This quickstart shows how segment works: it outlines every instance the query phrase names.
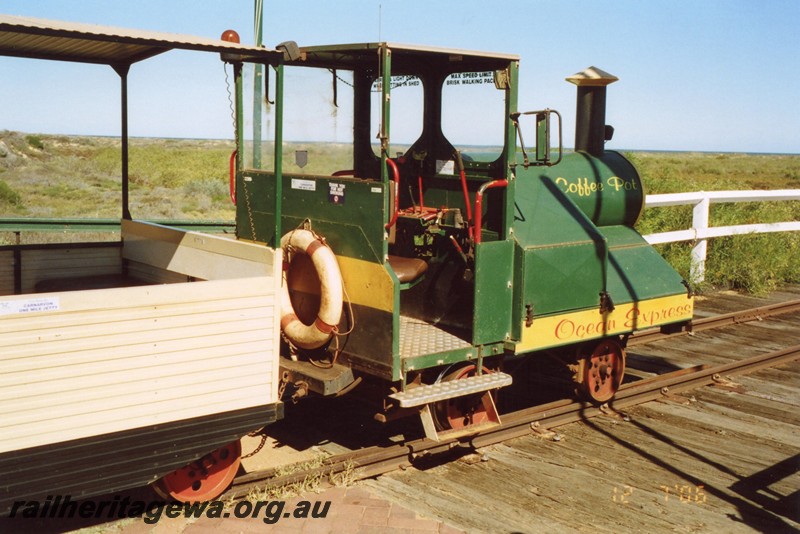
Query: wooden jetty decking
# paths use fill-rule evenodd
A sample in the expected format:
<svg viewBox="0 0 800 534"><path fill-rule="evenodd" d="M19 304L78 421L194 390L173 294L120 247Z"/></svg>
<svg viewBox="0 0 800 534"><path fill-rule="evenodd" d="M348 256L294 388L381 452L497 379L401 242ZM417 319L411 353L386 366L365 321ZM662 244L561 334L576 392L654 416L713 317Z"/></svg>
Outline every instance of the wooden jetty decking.
<svg viewBox="0 0 800 534"><path fill-rule="evenodd" d="M373 493L468 532L797 532L800 527L800 361L783 366L725 380L718 384L634 407L623 417L612 415L558 427L553 434L531 435L488 448L454 462L424 470L412 468L363 483ZM668 370L705 363L717 364L800 343L800 312L630 348L630 363ZM800 287L793 286L763 298L721 292L698 302L698 316L723 313L800 297Z"/></svg>

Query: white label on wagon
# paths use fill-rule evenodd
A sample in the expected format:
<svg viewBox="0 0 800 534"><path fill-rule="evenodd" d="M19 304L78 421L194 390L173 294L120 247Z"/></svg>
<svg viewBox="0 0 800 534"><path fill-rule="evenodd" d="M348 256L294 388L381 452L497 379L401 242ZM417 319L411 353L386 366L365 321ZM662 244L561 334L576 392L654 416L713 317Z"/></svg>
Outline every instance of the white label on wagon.
<svg viewBox="0 0 800 534"><path fill-rule="evenodd" d="M60 309L60 301L59 297L46 297L42 298L35 298L19 300L4 301L0 301L0 316L5 315L40 312L57 311Z"/></svg>

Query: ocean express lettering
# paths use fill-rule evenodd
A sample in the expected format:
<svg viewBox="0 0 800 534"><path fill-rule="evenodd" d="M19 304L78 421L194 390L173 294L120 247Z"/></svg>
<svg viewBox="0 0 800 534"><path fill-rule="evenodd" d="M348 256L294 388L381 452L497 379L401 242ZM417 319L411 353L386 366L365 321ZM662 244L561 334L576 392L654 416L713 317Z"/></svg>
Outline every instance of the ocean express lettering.
<svg viewBox="0 0 800 534"><path fill-rule="evenodd" d="M618 326L627 330L646 328L654 325L690 317L692 312L692 304L688 303L684 305L665 307L653 310L644 310L634 307L629 309L624 315L625 321L612 318L602 318L598 320L564 319L556 324L554 332L555 337L560 340L591 338L611 334L619 331Z"/></svg>

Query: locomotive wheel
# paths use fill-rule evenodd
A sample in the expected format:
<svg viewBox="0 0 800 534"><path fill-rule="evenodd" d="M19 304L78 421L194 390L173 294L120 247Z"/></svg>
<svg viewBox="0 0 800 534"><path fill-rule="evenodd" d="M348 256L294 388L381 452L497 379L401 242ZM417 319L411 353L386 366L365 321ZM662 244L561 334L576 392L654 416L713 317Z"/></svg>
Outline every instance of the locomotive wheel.
<svg viewBox="0 0 800 534"><path fill-rule="evenodd" d="M433 412L434 420L438 430L461 429L470 426L490 422L495 422L493 418L494 409L490 391L443 400L435 403ZM457 380L475 375L476 365L469 365L460 368L445 376L442 381ZM491 373L490 369L483 367L483 373Z"/></svg>
<svg viewBox="0 0 800 534"><path fill-rule="evenodd" d="M153 488L161 497L182 502L202 502L212 500L220 496L227 488L233 480L239 468L241 461L241 442L237 440L183 467L176 470L153 483Z"/></svg>
<svg viewBox="0 0 800 534"><path fill-rule="evenodd" d="M625 370L625 350L616 339L604 339L594 346L592 353L584 357L582 362L580 362L582 370L578 378L580 390L588 399L597 403L605 403L614 396L621 385Z"/></svg>

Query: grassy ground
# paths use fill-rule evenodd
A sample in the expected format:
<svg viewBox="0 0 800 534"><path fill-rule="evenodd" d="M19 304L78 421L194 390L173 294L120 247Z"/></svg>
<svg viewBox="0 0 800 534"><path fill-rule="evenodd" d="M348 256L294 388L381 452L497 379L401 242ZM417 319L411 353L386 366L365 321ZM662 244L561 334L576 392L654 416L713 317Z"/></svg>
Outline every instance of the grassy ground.
<svg viewBox="0 0 800 534"><path fill-rule="evenodd" d="M120 164L119 142L113 138L31 135L0 130L0 217L79 218L119 218ZM132 139L130 149L131 210L136 218L156 219L233 220L234 210L228 196L228 159L234 147L231 141L195 140ZM648 193L752 189L800 189L800 156L687 153L637 153L627 154L639 170ZM723 238L709 241L706 282L698 285L698 290L714 287L729 287L757 293L767 291L783 282L800 283L800 233L784 233ZM800 202L712 205L711 226L800 220ZM691 224L691 206L647 210L636 228L643 234L690 228ZM661 253L688 279L692 243L658 245ZM309 164L304 170L308 172L323 164L329 173L330 155L317 146L295 147L283 156L288 166L294 165L294 148L307 149ZM0 244L10 242L10 237L0 235ZM337 161L334 167L344 169L348 164Z"/></svg>
<svg viewBox="0 0 800 534"><path fill-rule="evenodd" d="M800 189L800 156L688 153L627 153L639 171L648 194L699 191L763 189ZM713 287L733 288L761 294L781 283L800 283L800 236L797 232L773 233L716 238L709 241L705 283L696 284L696 289L701 291ZM710 226L795 221L800 220L800 202L780 202L719 204L711 205ZM692 206L647 209L636 227L643 234L691 228ZM689 281L691 242L657 245L657 248L684 277Z"/></svg>
<svg viewBox="0 0 800 534"><path fill-rule="evenodd" d="M111 138L26 135L0 131L0 142L6 146L7 155L0 160L0 217L80 217L95 218L118 217L121 178L119 140ZM232 219L234 214L228 195L228 159L234 144L228 141L200 140L133 139L130 144L129 157L130 203L132 213L139 218Z"/></svg>

